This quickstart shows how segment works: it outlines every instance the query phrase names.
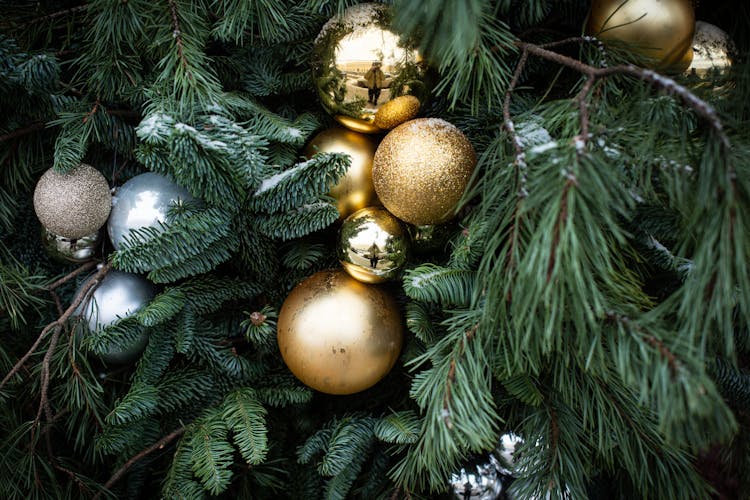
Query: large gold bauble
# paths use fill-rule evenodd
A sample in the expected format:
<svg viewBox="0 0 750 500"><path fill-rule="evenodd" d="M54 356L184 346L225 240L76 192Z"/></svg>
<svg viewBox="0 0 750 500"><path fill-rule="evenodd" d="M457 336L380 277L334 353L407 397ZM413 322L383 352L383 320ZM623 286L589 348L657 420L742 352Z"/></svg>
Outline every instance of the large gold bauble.
<svg viewBox="0 0 750 500"><path fill-rule="evenodd" d="M339 123L355 131L365 133L378 133L382 130L373 123L376 112L385 103L398 96L409 94L421 100L425 99L429 92L425 65L414 44L400 37L390 29L391 15L390 8L383 4L363 3L347 8L340 17L334 17L325 24L315 41L312 56L313 79L322 105Z"/></svg>
<svg viewBox="0 0 750 500"><path fill-rule="evenodd" d="M338 253L341 264L350 275L359 281L367 283L379 283L397 278L408 260L409 237L402 223L385 209L378 207L369 207L357 211L348 217L342 224L338 247Z"/></svg>
<svg viewBox="0 0 750 500"><path fill-rule="evenodd" d="M373 138L341 127L334 127L325 130L316 135L305 148L304 154L309 160L314 154L323 152L332 153L345 153L351 157L351 163L345 175L331 189L329 194L336 199L340 220L360 209L377 204L377 200L372 179L372 166L377 144Z"/></svg>
<svg viewBox="0 0 750 500"><path fill-rule="evenodd" d="M714 71L718 73L722 73L728 70L732 64L732 55L736 50L732 40L727 33L720 28L712 24L698 20L695 25L695 33L693 38L692 49L694 56L690 65L686 72L692 74L702 77L706 76L709 72Z"/></svg>
<svg viewBox="0 0 750 500"><path fill-rule="evenodd" d="M469 141L458 128L446 121L434 118L422 118L409 121L395 128L383 139L376 152L373 164L373 181L377 195L387 210L400 219L414 225L439 224L451 218L470 179L476 163L476 155Z"/></svg>
<svg viewBox="0 0 750 500"><path fill-rule="evenodd" d="M286 299L280 311L277 327L277 338L282 358L292 373L307 386L325 393L342 395L355 393L373 386L389 372L397 360L403 341L403 327L397 304L384 290L375 285L366 285L351 277L342 270L329 270L316 273L295 287Z"/></svg>
<svg viewBox="0 0 750 500"><path fill-rule="evenodd" d="M691 0L593 0L586 28L586 34L595 36L604 41L614 41L626 44L632 50L648 60L649 67L662 71L679 73L685 70L690 63L689 56L695 25L694 9Z"/></svg>

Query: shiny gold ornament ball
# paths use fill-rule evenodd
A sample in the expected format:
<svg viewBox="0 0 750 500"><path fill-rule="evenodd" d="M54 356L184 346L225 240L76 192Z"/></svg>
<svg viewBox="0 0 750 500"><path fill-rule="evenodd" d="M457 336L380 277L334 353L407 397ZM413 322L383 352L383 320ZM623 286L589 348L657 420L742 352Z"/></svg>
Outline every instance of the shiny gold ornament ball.
<svg viewBox="0 0 750 500"><path fill-rule="evenodd" d="M727 33L720 28L712 24L701 21L697 21L692 45L693 57L689 67L686 72L691 74L693 73L701 77L706 76L709 72L714 71L722 73L730 68L732 64L732 55L736 49L733 42Z"/></svg>
<svg viewBox="0 0 750 500"><path fill-rule="evenodd" d="M695 26L694 8L691 0L593 0L586 29L586 33L605 41L615 41L625 43L632 50L650 61L649 66L656 70L679 73L685 70L690 63L689 53L691 48Z"/></svg>
<svg viewBox="0 0 750 500"><path fill-rule="evenodd" d="M314 83L323 108L344 126L360 133L379 133L383 130L374 122L375 116L381 107L397 96L408 94L419 100L426 99L429 93L427 67L415 46L391 30L392 12L387 5L376 3L362 3L347 8L342 14L329 20L322 28L314 43L311 60Z"/></svg>
<svg viewBox="0 0 750 500"><path fill-rule="evenodd" d="M58 172L53 169L47 170L41 177L36 186L33 198L35 212L41 223L46 229L58 236L71 239L81 238L97 232L106 222L112 206L110 187L102 174L90 165L80 164L79 166L65 173Z"/></svg>
<svg viewBox="0 0 750 500"><path fill-rule="evenodd" d="M403 224L386 210L379 207L369 207L357 211L348 217L341 226L338 248L339 259L346 272L359 281L367 283L379 283L398 278L408 259L409 237Z"/></svg>
<svg viewBox="0 0 750 500"><path fill-rule="evenodd" d="M373 386L389 372L397 360L403 341L403 327L397 304L385 291L374 285L366 285L351 277L342 270L329 270L316 273L295 287L286 299L280 311L277 327L277 338L282 358L292 373L307 386L324 393L343 395L355 393Z"/></svg>
<svg viewBox="0 0 750 500"><path fill-rule="evenodd" d="M462 195L469 182L476 163L476 155L470 142L458 128L446 121L434 118L422 118L409 121L395 128L383 139L376 152L373 164L373 180L376 193L387 210L400 219L414 225L439 224L451 218Z"/></svg>
<svg viewBox="0 0 750 500"><path fill-rule="evenodd" d="M416 117L419 111L420 105L420 101L416 97L409 95L397 97L381 106L375 114L374 119L374 123L378 128L389 130Z"/></svg>
<svg viewBox="0 0 750 500"><path fill-rule="evenodd" d="M304 150L304 155L310 159L314 154L323 152L332 153L344 153L351 156L351 164L346 173L330 191L330 195L337 200L337 206L341 220L359 209L376 204L377 200L372 179L372 164L377 145L373 138L341 127L334 127L321 132L314 137Z"/></svg>

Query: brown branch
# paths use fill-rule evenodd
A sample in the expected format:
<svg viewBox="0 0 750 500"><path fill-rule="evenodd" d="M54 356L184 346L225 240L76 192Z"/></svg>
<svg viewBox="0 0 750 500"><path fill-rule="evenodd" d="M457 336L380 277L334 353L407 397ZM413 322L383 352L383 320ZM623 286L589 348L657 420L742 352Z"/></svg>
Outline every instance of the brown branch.
<svg viewBox="0 0 750 500"><path fill-rule="evenodd" d="M89 290L98 285L110 268L110 264L104 264L94 276L91 280L84 284L69 307L58 319L45 326L34 343L21 359L17 362L6 376L0 382L0 389L2 389L5 385L23 366L26 362L34 353L44 338L54 329L62 328L65 323L89 294Z"/></svg>
<svg viewBox="0 0 750 500"><path fill-rule="evenodd" d="M14 31L20 29L24 28L28 26L37 24L73 13L84 11L88 9L88 5L83 5L75 7L58 11L54 13L36 18L30 20L13 28Z"/></svg>
<svg viewBox="0 0 750 500"><path fill-rule="evenodd" d="M452 395L452 386L455 380L456 366L456 359L464 354L465 342L473 340L477 330L478 330L479 324L475 324L474 326L465 332L464 337L461 338L457 347L457 353L451 360L448 374L446 378L446 387L443 399L443 409L442 416L446 425L450 430L452 427L450 406L450 402Z"/></svg>
<svg viewBox="0 0 750 500"><path fill-rule="evenodd" d="M667 362L669 366L672 378L675 377L680 368L680 363L676 355L665 345L663 341L652 334L645 331L640 325L631 323L628 317L612 312L606 313L606 319L620 324L626 328L631 329L639 334L643 340L656 349L659 353Z"/></svg>
<svg viewBox="0 0 750 500"><path fill-rule="evenodd" d="M14 130L14 131L4 135L0 136L0 142L2 142L19 137L26 135L45 128L46 124L43 122L35 122L25 127Z"/></svg>
<svg viewBox="0 0 750 500"><path fill-rule="evenodd" d="M578 104L581 122L581 132L580 137L577 142L576 152L580 156L583 152L589 137L589 125L590 121L588 107L587 98L592 88L595 81L594 77L589 76L586 82L583 86L576 99Z"/></svg>
<svg viewBox="0 0 750 500"><path fill-rule="evenodd" d="M568 213L568 196L571 187L576 184L575 176L574 178L570 173L568 180L565 184L561 197L561 206L557 221L553 230L552 246L550 253L550 258L547 271L547 284L551 280L556 260L556 254L555 256L560 239L560 235Z"/></svg>
<svg viewBox="0 0 750 500"><path fill-rule="evenodd" d="M95 261L91 261L84 264L79 267L65 276L55 281L46 287L46 289L51 291L54 290L63 284L69 281L80 274L89 270L95 267L99 263Z"/></svg>
<svg viewBox="0 0 750 500"><path fill-rule="evenodd" d="M83 123L87 123L89 119L95 115L100 105L100 101L96 100L94 104L94 107L87 113L86 114L83 119Z"/></svg>
<svg viewBox="0 0 750 500"><path fill-rule="evenodd" d="M132 457L110 477L110 479L105 483L104 488L108 490L121 479L134 464L146 456L155 451L164 448L165 446L179 437L187 430L184 426L177 429L171 433L165 436L155 443ZM92 500L98 500L102 495L101 491L94 496Z"/></svg>
<svg viewBox="0 0 750 500"><path fill-rule="evenodd" d="M188 62L184 55L183 43L179 20L178 16L176 3L172 0L169 0L169 4L171 12L173 24L173 37L174 35L176 46L177 44L178 55L184 68L188 68Z"/></svg>

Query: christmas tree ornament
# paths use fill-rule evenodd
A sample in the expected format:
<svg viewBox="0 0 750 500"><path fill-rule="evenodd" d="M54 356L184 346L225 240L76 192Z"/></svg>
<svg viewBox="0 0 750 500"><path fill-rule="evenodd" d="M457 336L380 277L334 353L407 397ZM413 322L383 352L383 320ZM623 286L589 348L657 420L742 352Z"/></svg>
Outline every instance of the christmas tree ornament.
<svg viewBox="0 0 750 500"><path fill-rule="evenodd" d="M353 277L359 281L367 283L379 283L397 278L407 261L409 245L407 232L400 221L383 208L369 207L357 211L348 217L341 226L338 248L339 259L344 269Z"/></svg>
<svg viewBox="0 0 750 500"><path fill-rule="evenodd" d="M396 302L379 286L362 284L341 270L328 270L316 273L295 287L285 300L278 317L277 338L282 358L292 373L307 386L328 394L346 395L364 390L374 385L388 373L397 360L403 341L402 319Z"/></svg>
<svg viewBox="0 0 750 500"><path fill-rule="evenodd" d="M92 259L95 254L102 237L102 232L99 230L89 235L73 239L57 235L42 226L41 233L42 243L49 256L55 260L62 263L81 263Z"/></svg>
<svg viewBox="0 0 750 500"><path fill-rule="evenodd" d="M499 497L502 491L502 481L494 465L489 462L471 464L463 468L457 473L452 474L450 481L454 495L453 497L458 500L494 500Z"/></svg>
<svg viewBox="0 0 750 500"><path fill-rule="evenodd" d="M63 174L52 169L47 170L41 177L36 186L33 197L34 210L42 225L54 234L65 238L76 239L93 234L103 226L109 216L112 203L109 185L103 175L90 165L82 164Z"/></svg>
<svg viewBox="0 0 750 500"><path fill-rule="evenodd" d="M620 42L647 60L650 67L662 71L679 73L685 70L690 63L690 53L695 25L694 9L691 0L593 0L585 32L606 42Z"/></svg>
<svg viewBox="0 0 750 500"><path fill-rule="evenodd" d="M395 98L383 104L374 115L374 124L381 129L389 130L416 117L419 111L420 105L420 101L416 97L409 95L403 95Z"/></svg>
<svg viewBox="0 0 750 500"><path fill-rule="evenodd" d="M195 201L192 195L184 188L176 184L166 177L155 173L149 172L135 176L117 189L112 202L112 210L108 223L108 233L113 246L116 250L120 248L131 230L149 227L161 230L164 224L168 224L167 218L170 207L178 203Z"/></svg>
<svg viewBox="0 0 750 500"><path fill-rule="evenodd" d="M79 335L83 336L91 334L113 324L118 320L132 315L144 306L155 296L154 286L142 276L110 269L99 285L94 288L93 292L89 291L90 299L77 309L74 316L80 319ZM124 345L117 345L113 343L102 353L97 355L105 362L119 364L129 363L138 357L145 347L148 339L144 328L140 336ZM87 280L80 287L86 286Z"/></svg>
<svg viewBox="0 0 750 500"><path fill-rule="evenodd" d="M342 219L360 209L376 204L377 198L372 180L372 164L377 145L372 137L341 127L334 127L325 130L316 135L306 147L303 154L309 159L315 154L320 152L348 154L351 158L351 163L346 173L331 189L329 194L336 200L337 209Z"/></svg>
<svg viewBox="0 0 750 500"><path fill-rule="evenodd" d="M695 32L692 43L693 57L689 67L685 73L694 74L701 77L706 76L709 72L714 71L720 73L727 71L732 65L732 56L736 51L734 44L727 33L720 28L712 24L698 20L695 25Z"/></svg>
<svg viewBox="0 0 750 500"><path fill-rule="evenodd" d="M448 122L437 118L422 118L410 121L398 126L385 136L376 152L373 163L373 181L377 195L387 210L400 219L414 225L439 224L450 219L469 182L476 164L476 155L469 141L460 130Z"/></svg>
<svg viewBox="0 0 750 500"><path fill-rule="evenodd" d="M511 432L502 435L499 444L491 456L491 460L501 475L507 476L518 477L519 473L515 454L518 447L524 444L523 438Z"/></svg>
<svg viewBox="0 0 750 500"><path fill-rule="evenodd" d="M381 106L396 97L408 94L419 100L425 99L428 93L426 68L414 44L393 32L390 26L392 14L386 4L364 3L348 7L340 17L334 17L325 24L315 41L312 58L313 79L322 105L339 123L355 131L365 133L377 133L382 130L374 124L374 116Z"/></svg>
<svg viewBox="0 0 750 500"><path fill-rule="evenodd" d="M445 224L423 225L416 226L410 224L406 226L410 237L412 251L417 254L427 254L439 252L445 250L449 240L454 234L457 227L453 224L447 223Z"/></svg>

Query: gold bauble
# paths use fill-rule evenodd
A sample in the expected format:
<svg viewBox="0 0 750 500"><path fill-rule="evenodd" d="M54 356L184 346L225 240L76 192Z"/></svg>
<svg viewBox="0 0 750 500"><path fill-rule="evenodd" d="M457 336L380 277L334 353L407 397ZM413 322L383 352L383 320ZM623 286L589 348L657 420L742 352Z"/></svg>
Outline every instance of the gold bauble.
<svg viewBox="0 0 750 500"><path fill-rule="evenodd" d="M469 141L458 128L446 121L434 118L422 118L409 121L395 128L383 139L376 152L373 164L373 181L378 197L387 210L400 219L414 225L439 224L451 218L460 199L471 178L476 162L476 155Z"/></svg>
<svg viewBox="0 0 750 500"><path fill-rule="evenodd" d="M375 126L380 128L389 130L416 117L419 111L420 105L420 100L413 96L399 96L387 102L381 106L375 114L374 121Z"/></svg>
<svg viewBox="0 0 750 500"><path fill-rule="evenodd" d="M402 321L397 304L384 290L375 285L366 285L351 277L342 270L329 270L316 273L295 287L284 302L278 317L277 336L281 355L291 372L306 385L323 393L344 395L362 391L374 385L389 372L397 360L403 341Z"/></svg>
<svg viewBox="0 0 750 500"><path fill-rule="evenodd" d="M680 73L690 64L687 55L691 47L695 25L694 9L691 0L593 0L585 32L604 41L614 41L627 44L630 49L647 59L649 67L663 71Z"/></svg>
<svg viewBox="0 0 750 500"><path fill-rule="evenodd" d="M373 123L376 113L381 106L398 96L409 94L420 100L426 99L428 92L426 68L414 44L403 39L389 28L392 15L389 6L373 3L364 3L348 7L340 17L334 17L325 24L315 41L312 56L313 80L323 106L342 125L362 133L378 133L382 130Z"/></svg>
<svg viewBox="0 0 750 500"><path fill-rule="evenodd" d="M82 164L63 174L51 168L41 176L36 186L33 197L34 210L42 225L48 230L58 236L70 239L82 238L97 232L107 221L112 205L112 199L108 182L98 170L88 164Z"/></svg>
<svg viewBox="0 0 750 500"><path fill-rule="evenodd" d="M379 283L397 278L406 263L408 257L409 239L406 230L400 221L386 210L379 207L369 207L356 211L344 221L341 228L338 246L338 253L341 264L350 275L359 281L367 283Z"/></svg>
<svg viewBox="0 0 750 500"><path fill-rule="evenodd" d="M372 179L372 166L377 144L373 138L341 127L334 127L325 130L316 135L305 148L304 155L310 159L314 154L323 152L332 153L345 153L351 157L351 163L345 175L330 189L330 195L337 200L337 208L342 219L360 209L377 204L377 200Z"/></svg>
<svg viewBox="0 0 750 500"><path fill-rule="evenodd" d="M728 34L718 27L712 24L698 20L695 25L695 33L693 38L692 49L694 56L690 65L686 72L690 74L695 74L701 77L705 76L712 71L723 73L731 67L732 63L731 55L736 51L733 43Z"/></svg>

